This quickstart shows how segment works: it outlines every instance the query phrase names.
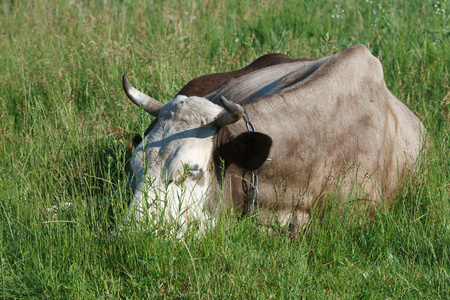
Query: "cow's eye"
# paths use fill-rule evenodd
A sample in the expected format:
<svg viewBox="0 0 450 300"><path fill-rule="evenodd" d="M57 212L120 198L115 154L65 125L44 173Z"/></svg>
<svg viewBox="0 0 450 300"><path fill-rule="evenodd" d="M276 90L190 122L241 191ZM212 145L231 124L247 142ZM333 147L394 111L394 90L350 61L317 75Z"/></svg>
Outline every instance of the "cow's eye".
<svg viewBox="0 0 450 300"><path fill-rule="evenodd" d="M195 166L191 166L188 171L188 174L191 179L196 179L200 178L203 173L203 170L197 165L193 165Z"/></svg>

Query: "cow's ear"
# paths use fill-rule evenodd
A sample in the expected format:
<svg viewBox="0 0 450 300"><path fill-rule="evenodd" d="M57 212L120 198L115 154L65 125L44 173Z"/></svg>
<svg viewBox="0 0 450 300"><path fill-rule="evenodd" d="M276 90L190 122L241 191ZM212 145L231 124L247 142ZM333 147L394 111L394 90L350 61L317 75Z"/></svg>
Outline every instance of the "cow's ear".
<svg viewBox="0 0 450 300"><path fill-rule="evenodd" d="M133 139L132 143L134 148L135 148L142 142L142 138L140 134L136 134Z"/></svg>
<svg viewBox="0 0 450 300"><path fill-rule="evenodd" d="M224 147L227 162L236 164L239 166L248 170L255 170L262 166L267 159L272 145L272 139L268 136L264 134L256 132L248 132L241 134L232 140Z"/></svg>

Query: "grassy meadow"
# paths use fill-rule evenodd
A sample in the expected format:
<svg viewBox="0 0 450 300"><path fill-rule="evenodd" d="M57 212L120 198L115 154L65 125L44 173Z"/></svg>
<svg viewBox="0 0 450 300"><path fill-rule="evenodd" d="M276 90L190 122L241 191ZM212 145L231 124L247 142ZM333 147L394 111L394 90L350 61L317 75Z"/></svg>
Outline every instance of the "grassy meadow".
<svg viewBox="0 0 450 300"><path fill-rule="evenodd" d="M39 0L21 1L5 0L0 2L0 298L150 299L157 298L345 299L450 298L450 88L449 0L330 0L305 1L243 0L218 1L212 0L144 1L138 0ZM99 200L107 197L122 183L127 157L128 136L143 132L152 118L129 102L122 89L121 76L125 71L135 86L158 99L168 101L190 80L200 75L239 69L264 53L277 52L300 58L329 56L358 43L364 44L382 63L388 88L418 116L428 130L431 144L427 158L417 175L409 179L389 210L379 210L372 222L363 224L329 209L320 217L316 212L306 233L294 239L281 230L269 235L261 234L249 218L223 218L214 230L204 237L189 233L180 239L172 239L145 231L111 234L126 210L126 198L113 202L114 215Z"/></svg>

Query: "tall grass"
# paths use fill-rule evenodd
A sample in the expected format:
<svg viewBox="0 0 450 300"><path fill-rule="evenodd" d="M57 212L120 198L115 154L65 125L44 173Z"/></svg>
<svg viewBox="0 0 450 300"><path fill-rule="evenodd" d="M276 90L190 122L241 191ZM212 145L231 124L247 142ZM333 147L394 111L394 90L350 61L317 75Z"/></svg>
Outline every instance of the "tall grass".
<svg viewBox="0 0 450 300"><path fill-rule="evenodd" d="M32 0L28 1L2 1L0 5L0 153L0 295L4 298L170 298L174 297L227 298L449 298L450 289L449 124L449 1L280 1L264 0L120 1ZM101 201L123 183L128 133L142 133L150 121L148 115L131 105L121 89L120 75L126 71L135 85L158 99L170 99L189 80L202 74L239 69L264 53L279 52L295 57L322 57L336 53L356 43L363 43L382 61L388 88L421 119L430 134L430 148L425 166L404 186L390 211L379 211L371 222L363 224L343 217L331 209L321 216L314 212L311 225L305 234L293 240L281 230L270 235L260 234L251 220L231 217L220 221L217 228L203 238L188 234L183 239L168 239L145 231L131 233L125 230L118 235L112 234L125 210L127 198L112 203L115 215Z"/></svg>

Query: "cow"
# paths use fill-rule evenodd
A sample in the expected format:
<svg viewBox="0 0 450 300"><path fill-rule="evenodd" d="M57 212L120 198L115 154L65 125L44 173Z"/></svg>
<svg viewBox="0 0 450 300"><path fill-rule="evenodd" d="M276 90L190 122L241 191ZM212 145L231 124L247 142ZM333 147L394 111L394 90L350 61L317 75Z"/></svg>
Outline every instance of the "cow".
<svg viewBox="0 0 450 300"><path fill-rule="evenodd" d="M216 218L221 211L232 211L238 214L246 214L256 206L261 224L304 228L309 222L313 208L321 209L326 196L338 189L341 196L335 199L366 199L362 204L364 211L372 211L382 204L389 203L396 193L404 178L415 170L416 162L426 143L426 129L416 116L386 88L381 62L363 45L355 45L339 53L320 59L294 59L282 54L268 54L259 58L243 69L232 72L207 75L192 80L170 101L163 104L133 87L124 73L123 87L128 98L155 118L136 147L131 160L133 197L129 206L129 218L137 222L159 216L183 227L193 223L202 231L214 226Z"/></svg>

